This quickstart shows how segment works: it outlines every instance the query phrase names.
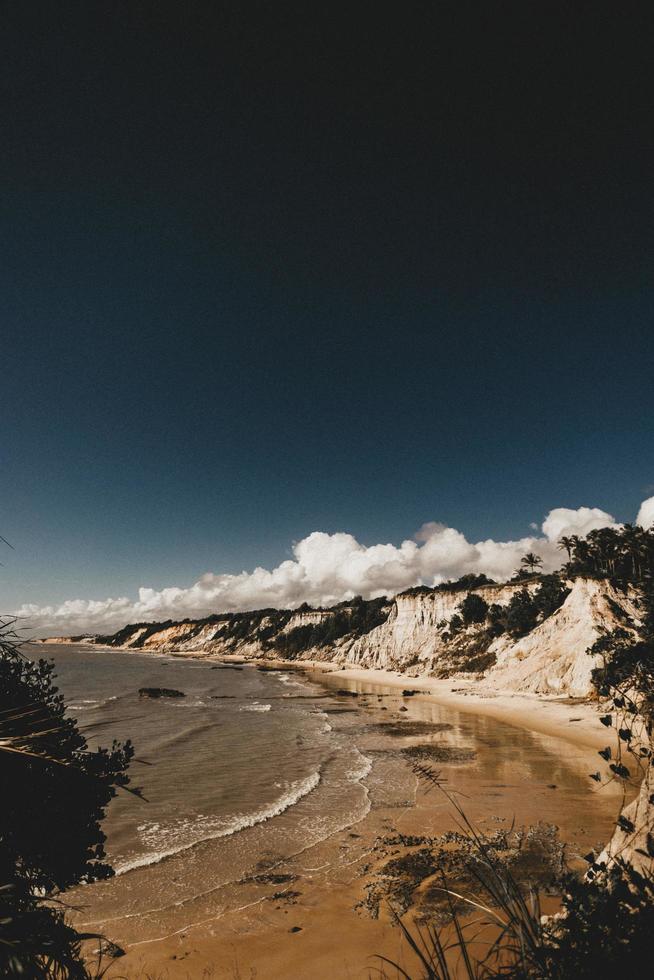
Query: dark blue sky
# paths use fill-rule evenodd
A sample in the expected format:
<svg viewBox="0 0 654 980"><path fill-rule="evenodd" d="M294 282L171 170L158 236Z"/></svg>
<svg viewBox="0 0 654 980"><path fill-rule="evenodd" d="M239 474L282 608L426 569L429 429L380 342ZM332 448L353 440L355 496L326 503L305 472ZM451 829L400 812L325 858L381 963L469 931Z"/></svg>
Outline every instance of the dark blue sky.
<svg viewBox="0 0 654 980"><path fill-rule="evenodd" d="M401 20L378 5L361 5L356 14L298 4L203 4L27 4L9 9L0 51L3 129L0 282L3 367L1 532L16 546L3 557L1 600L7 604L132 593L138 585L188 584L202 573L274 565L290 553L291 542L314 530L348 530L364 542L399 541L430 519L452 524L471 538L521 536L553 506L597 506L630 520L654 483L651 89L647 23L606 20L596 4L529 9L502 5L502 20L477 5L418 4Z"/></svg>

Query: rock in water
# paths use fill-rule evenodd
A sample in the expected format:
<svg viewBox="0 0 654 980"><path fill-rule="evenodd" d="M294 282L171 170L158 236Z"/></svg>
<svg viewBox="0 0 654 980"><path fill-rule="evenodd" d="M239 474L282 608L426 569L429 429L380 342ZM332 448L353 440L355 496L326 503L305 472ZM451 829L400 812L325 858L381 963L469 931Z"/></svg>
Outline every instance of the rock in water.
<svg viewBox="0 0 654 980"><path fill-rule="evenodd" d="M152 687L154 688L145 687L139 689L139 697L144 698L175 698L186 697L185 693L174 689Z"/></svg>

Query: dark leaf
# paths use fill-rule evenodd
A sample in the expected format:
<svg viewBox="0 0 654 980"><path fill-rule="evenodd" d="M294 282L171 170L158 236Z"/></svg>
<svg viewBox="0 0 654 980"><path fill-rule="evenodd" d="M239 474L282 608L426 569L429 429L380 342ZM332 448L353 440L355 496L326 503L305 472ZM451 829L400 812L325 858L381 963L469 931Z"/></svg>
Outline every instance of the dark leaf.
<svg viewBox="0 0 654 980"><path fill-rule="evenodd" d="M626 833L632 834L635 830L635 826L632 821L622 815L617 820L618 826Z"/></svg>

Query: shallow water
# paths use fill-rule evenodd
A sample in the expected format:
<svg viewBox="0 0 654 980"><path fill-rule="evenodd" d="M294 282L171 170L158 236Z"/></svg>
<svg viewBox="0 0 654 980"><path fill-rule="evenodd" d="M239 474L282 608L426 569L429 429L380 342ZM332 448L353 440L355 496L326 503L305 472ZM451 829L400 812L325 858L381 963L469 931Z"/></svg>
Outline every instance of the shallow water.
<svg viewBox="0 0 654 980"><path fill-rule="evenodd" d="M285 672L262 672L251 666L238 670L202 661L110 650L64 646L48 649L56 664L57 682L91 747L130 737L136 746L136 759L131 768L132 783L142 789L147 804L123 793L112 803L105 826L109 859L118 874L162 860L204 841L228 837L282 814L311 793L318 796L329 813L328 796L337 795L344 820L357 820L367 808L366 792L358 782L369 766L354 745L347 744L334 733L321 706L325 696L322 689ZM140 687L163 687L181 690L186 697L150 699L137 695ZM323 816L326 831L330 821Z"/></svg>
<svg viewBox="0 0 654 980"><path fill-rule="evenodd" d="M141 944L204 922L214 925L232 910L256 909L279 889L266 875L294 874L303 882L341 873L369 858L375 835L393 826L406 833L438 833L453 827L451 807L442 795L417 793L418 782L403 749L435 750L435 765L468 813L482 827L492 831L498 824L548 822L559 826L573 858L607 836L616 805L611 796L592 796L588 776L595 758L592 751L418 697L403 699L399 690L340 680L337 674L331 676L217 667L208 661L99 649L61 646L44 649L56 661L58 682L92 747L131 736L137 748L131 781L142 788L148 803L123 793L111 804L105 826L108 856L118 873L114 879L76 890L70 899L83 907L82 924L105 929L121 944ZM139 699L138 689L145 686L175 688L186 693L185 699ZM358 699L337 694L339 687L358 691Z"/></svg>

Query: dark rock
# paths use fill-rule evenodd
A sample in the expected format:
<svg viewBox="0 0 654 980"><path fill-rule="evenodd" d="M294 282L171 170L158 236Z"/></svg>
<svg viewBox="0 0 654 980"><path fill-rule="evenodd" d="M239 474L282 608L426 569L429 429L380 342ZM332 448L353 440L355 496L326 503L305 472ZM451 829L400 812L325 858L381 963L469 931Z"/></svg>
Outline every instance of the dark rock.
<svg viewBox="0 0 654 980"><path fill-rule="evenodd" d="M393 722L379 722L373 727L382 734L392 736L410 736L429 735L452 729L452 725L448 723L431 722L423 720L400 720Z"/></svg>
<svg viewBox="0 0 654 980"><path fill-rule="evenodd" d="M301 896L302 892L295 890L285 890L283 891L279 891L268 897L268 901L283 901L291 905L297 904L297 898Z"/></svg>
<svg viewBox="0 0 654 980"><path fill-rule="evenodd" d="M296 926L294 926L289 929L290 934L291 933L297 933L301 931L302 931L302 927Z"/></svg>
<svg viewBox="0 0 654 980"><path fill-rule="evenodd" d="M119 958L125 955L125 950L115 943L109 941L105 941L103 948L103 952L107 955L113 958Z"/></svg>
<svg viewBox="0 0 654 980"><path fill-rule="evenodd" d="M258 874L242 879L241 882L245 884L255 882L261 884L286 884L294 881L297 879L297 875L291 874L278 874L271 872Z"/></svg>
<svg viewBox="0 0 654 980"><path fill-rule="evenodd" d="M149 698L153 699L162 698L179 698L187 696L182 692L174 689L160 688L152 687L154 688L140 688L138 693L140 698Z"/></svg>
<svg viewBox="0 0 654 980"><path fill-rule="evenodd" d="M337 695L342 696L346 696L358 698L360 693L344 689L338 689L336 692Z"/></svg>
<svg viewBox="0 0 654 980"><path fill-rule="evenodd" d="M415 695L420 693L420 691L416 689L404 689L402 693L403 697L411 697Z"/></svg>
<svg viewBox="0 0 654 980"><path fill-rule="evenodd" d="M399 709L400 712L407 712L408 710L406 706L401 706Z"/></svg>

